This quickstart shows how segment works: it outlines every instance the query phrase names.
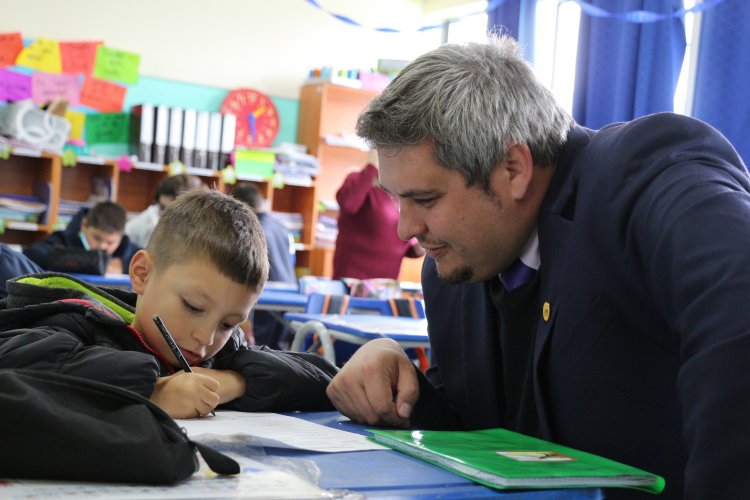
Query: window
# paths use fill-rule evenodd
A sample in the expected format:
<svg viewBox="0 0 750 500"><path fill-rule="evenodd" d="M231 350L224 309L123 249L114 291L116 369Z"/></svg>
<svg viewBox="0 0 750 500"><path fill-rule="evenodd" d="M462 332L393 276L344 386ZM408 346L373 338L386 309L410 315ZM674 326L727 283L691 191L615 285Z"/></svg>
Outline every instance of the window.
<svg viewBox="0 0 750 500"><path fill-rule="evenodd" d="M700 33L700 14L687 13L684 20L685 24L686 43L687 41L684 60L675 93L674 100L674 111L681 114L690 115L692 112L692 102L694 94L694 83L698 49L698 40ZM684 8L689 9L696 5L696 0L684 0Z"/></svg>
<svg viewBox="0 0 750 500"><path fill-rule="evenodd" d="M561 3L557 0L538 0L536 6L536 18L534 46L535 50L533 55L527 55L533 62L535 71L540 79L553 93L559 102L568 112L572 112L572 107L578 38L581 10L577 3L570 1ZM684 61L674 97L674 109L676 113L690 114L693 91L693 86L699 31L700 14L687 13L685 17L685 27L687 44ZM696 0L684 0L684 7L688 9L696 6Z"/></svg>
<svg viewBox="0 0 750 500"><path fill-rule="evenodd" d="M575 81L575 72L580 15L581 11L579 6L574 2L559 3L558 0L539 0L536 5L536 18L534 48L534 53L531 57L537 77L552 91L558 101L568 112L572 114L573 93Z"/></svg>

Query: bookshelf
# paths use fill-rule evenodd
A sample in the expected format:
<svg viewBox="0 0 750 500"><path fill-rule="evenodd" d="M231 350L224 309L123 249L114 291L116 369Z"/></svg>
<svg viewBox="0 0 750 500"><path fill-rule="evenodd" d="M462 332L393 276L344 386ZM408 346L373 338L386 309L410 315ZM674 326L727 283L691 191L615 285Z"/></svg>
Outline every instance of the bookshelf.
<svg viewBox="0 0 750 500"><path fill-rule="evenodd" d="M51 234L58 222L58 209L61 199L74 202L85 202L100 185L105 185L111 199L121 204L129 212L139 212L145 210L153 201L157 184L170 174L167 166L153 163L135 162L130 170L120 170L117 161L91 157L79 157L75 166L63 166L61 156L46 152L13 153L6 159L0 159L0 193L35 197L40 183L48 187L46 200L48 209L43 221L38 223L18 222L8 222L4 224L4 231L0 236L1 242L26 246ZM238 184L250 182L256 184L266 199L271 210L279 212L301 213L303 220L303 228L297 248L297 266L310 269L317 217L316 206L316 186L314 181L298 184L288 183L281 187L274 187L271 181L260 177L239 179ZM208 187L230 194L234 187L225 183L220 172L208 169L186 168L185 173L196 176Z"/></svg>
<svg viewBox="0 0 750 500"><path fill-rule="evenodd" d="M347 144L346 138L353 138L357 118L378 92L335 85L327 83L305 85L301 88L298 121L297 142L308 147L308 153L317 157L320 165L320 171L316 180L315 199L334 200L336 193L348 172L363 167L367 158L367 152ZM313 234L312 242L313 246L309 255L310 274L331 277L334 248L315 248ZM341 141L329 141L328 137L345 139ZM317 217L317 207L314 215Z"/></svg>
<svg viewBox="0 0 750 500"><path fill-rule="evenodd" d="M297 142L307 146L309 154L317 156L320 166L320 172L316 180L317 186L317 196L321 199L335 199L335 194L349 170L363 167L367 157L367 151L344 145L328 144L326 137L355 137L356 119L378 92L328 84L312 84L301 87Z"/></svg>
<svg viewBox="0 0 750 500"><path fill-rule="evenodd" d="M50 234L57 215L57 208L60 196L61 170L62 163L59 156L44 152L20 153L12 152L6 160L0 159L0 190L3 194L27 196L37 196L49 205L45 215L37 223L8 221L3 224L4 230L0 237L0 241L12 244L27 245Z"/></svg>

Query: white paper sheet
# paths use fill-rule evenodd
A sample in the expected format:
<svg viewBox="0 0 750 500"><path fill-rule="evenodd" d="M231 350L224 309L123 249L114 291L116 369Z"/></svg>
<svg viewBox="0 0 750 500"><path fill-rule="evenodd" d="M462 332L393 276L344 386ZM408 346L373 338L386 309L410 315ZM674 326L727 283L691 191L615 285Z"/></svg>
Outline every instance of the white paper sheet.
<svg viewBox="0 0 750 500"><path fill-rule="evenodd" d="M191 438L198 441L216 438L220 439L229 437L250 441L253 445L310 450L320 452L342 452L389 449L365 439L365 436L324 426L293 417L272 413L250 413L227 411L218 411L216 415L201 418L177 420L178 425L185 428Z"/></svg>
<svg viewBox="0 0 750 500"><path fill-rule="evenodd" d="M244 457L234 457L240 462L242 469L241 474L229 477L219 476L203 467L190 478L176 486L155 486L143 485L11 480L0 482L0 498L29 499L107 498L108 500L153 499L196 499L219 498L268 499L295 499L336 498L330 491L322 489L304 479L286 471L273 469L263 464Z"/></svg>

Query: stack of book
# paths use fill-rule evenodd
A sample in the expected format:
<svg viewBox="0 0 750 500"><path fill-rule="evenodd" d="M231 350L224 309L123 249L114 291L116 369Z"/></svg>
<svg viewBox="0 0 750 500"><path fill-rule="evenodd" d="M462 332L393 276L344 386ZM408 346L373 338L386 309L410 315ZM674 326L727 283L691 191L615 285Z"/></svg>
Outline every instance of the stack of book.
<svg viewBox="0 0 750 500"><path fill-rule="evenodd" d="M304 224L302 213L293 213L273 211L269 213L279 222L283 225L292 236L295 242L298 243L301 241L301 236Z"/></svg>
<svg viewBox="0 0 750 500"><path fill-rule="evenodd" d="M0 194L0 219L5 221L26 222L36 223L41 221L47 209L47 204L39 198L12 194Z"/></svg>
<svg viewBox="0 0 750 500"><path fill-rule="evenodd" d="M315 246L321 248L334 248L338 233L338 225L337 218L327 215L319 214L315 235Z"/></svg>
<svg viewBox="0 0 750 500"><path fill-rule="evenodd" d="M272 177L274 172L274 166L276 162L276 154L270 150L237 148L235 152L235 160L234 164L237 177L241 179L247 179L251 180L262 179L268 179Z"/></svg>
<svg viewBox="0 0 750 500"><path fill-rule="evenodd" d="M311 178L317 177L320 169L318 159L314 156L307 154L290 151L278 151L276 155L274 170L282 175L287 183L300 184L306 184L311 182Z"/></svg>

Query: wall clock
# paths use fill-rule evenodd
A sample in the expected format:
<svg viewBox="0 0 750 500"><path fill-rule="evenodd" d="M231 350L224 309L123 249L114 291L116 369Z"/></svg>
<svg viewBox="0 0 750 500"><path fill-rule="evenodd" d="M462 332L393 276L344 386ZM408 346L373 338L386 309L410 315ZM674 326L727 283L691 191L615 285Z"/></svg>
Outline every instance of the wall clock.
<svg viewBox="0 0 750 500"><path fill-rule="evenodd" d="M279 118L277 109L269 97L260 91L247 88L242 88L229 91L222 104L220 112L234 114L237 118L235 137L236 146L255 147L269 147L277 136L279 128Z"/></svg>

